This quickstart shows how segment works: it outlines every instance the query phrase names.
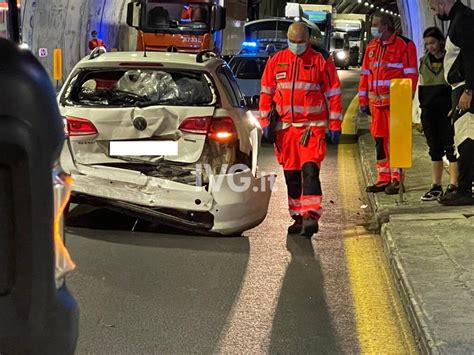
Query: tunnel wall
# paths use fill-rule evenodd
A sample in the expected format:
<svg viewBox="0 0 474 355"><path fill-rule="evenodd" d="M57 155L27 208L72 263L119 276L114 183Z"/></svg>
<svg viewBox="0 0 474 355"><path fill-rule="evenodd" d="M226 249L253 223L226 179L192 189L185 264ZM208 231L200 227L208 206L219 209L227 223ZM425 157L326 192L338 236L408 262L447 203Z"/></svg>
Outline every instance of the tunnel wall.
<svg viewBox="0 0 474 355"><path fill-rule="evenodd" d="M125 50L134 49L136 45L136 31L126 26L126 9L128 1L122 0L22 0L22 6L23 41L30 45L32 52L38 55L38 48L48 48L49 56L39 59L47 70L52 74L53 58L52 53L54 48L60 47L63 51L63 78L68 74L76 63L89 52L88 45L91 30L97 30L99 38L103 39L108 49L115 48L119 50Z"/></svg>
<svg viewBox="0 0 474 355"><path fill-rule="evenodd" d="M125 24L127 0L22 0L22 8L23 40L30 45L33 53L38 54L38 48L47 48L49 53L48 57L39 59L47 70L52 74L52 53L54 48L59 47L63 50L63 77L68 74L77 61L89 53L88 44L91 30L96 30L100 38L104 40L109 50L113 48L120 50L128 50L136 48L136 31ZM436 24L446 32L448 24L437 20L430 9L427 0L397 0L399 9L402 16L402 24L405 35L413 39L417 46L419 57L423 52L423 45L422 32L427 27ZM474 0L463 0L463 2L472 8L474 4ZM271 0L273 9L279 1Z"/></svg>

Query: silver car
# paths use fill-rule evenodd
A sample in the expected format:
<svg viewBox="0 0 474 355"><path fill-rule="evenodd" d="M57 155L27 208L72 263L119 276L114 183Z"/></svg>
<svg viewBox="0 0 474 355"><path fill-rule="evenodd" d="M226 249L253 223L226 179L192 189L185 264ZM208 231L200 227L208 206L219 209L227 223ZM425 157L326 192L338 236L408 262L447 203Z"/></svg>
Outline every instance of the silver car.
<svg viewBox="0 0 474 355"><path fill-rule="evenodd" d="M78 203L100 205L196 233L234 235L256 226L263 221L266 215L275 174L261 175L257 168L260 147L261 131L258 121L244 106L244 99L229 67L221 60L208 53L197 54L125 52L103 53L98 52L78 62L58 96L61 113L64 117L67 139L61 155L61 165L73 178L72 201Z"/></svg>

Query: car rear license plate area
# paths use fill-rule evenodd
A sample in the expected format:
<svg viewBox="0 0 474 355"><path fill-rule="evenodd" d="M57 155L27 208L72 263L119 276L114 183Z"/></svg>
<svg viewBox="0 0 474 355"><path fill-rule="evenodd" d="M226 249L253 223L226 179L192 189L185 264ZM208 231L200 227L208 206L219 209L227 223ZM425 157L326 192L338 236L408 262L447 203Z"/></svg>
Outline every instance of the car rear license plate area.
<svg viewBox="0 0 474 355"><path fill-rule="evenodd" d="M169 156L178 156L178 141L156 140L145 140L143 141L109 141L109 155L112 156L160 156L164 155Z"/></svg>

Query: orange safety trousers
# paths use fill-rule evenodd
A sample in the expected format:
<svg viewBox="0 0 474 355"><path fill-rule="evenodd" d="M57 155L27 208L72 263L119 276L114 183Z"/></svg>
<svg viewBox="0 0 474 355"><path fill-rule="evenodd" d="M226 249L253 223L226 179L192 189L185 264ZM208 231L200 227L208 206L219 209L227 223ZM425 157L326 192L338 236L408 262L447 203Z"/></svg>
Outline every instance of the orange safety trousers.
<svg viewBox="0 0 474 355"><path fill-rule="evenodd" d="M377 106L371 105L372 121L370 131L376 142L376 165L378 176L377 182L389 182L393 180L400 181L400 169L394 168L390 168L389 145L389 133L390 111L390 106Z"/></svg>
<svg viewBox="0 0 474 355"><path fill-rule="evenodd" d="M283 168L288 191L288 203L290 216L300 215L304 217L319 220L322 214L322 192L319 174L321 163L324 159L326 151L325 133L325 129L320 127L297 127L291 126L277 132L275 144L275 148L277 159ZM304 134L306 129L312 130L306 145L301 144L301 140Z"/></svg>

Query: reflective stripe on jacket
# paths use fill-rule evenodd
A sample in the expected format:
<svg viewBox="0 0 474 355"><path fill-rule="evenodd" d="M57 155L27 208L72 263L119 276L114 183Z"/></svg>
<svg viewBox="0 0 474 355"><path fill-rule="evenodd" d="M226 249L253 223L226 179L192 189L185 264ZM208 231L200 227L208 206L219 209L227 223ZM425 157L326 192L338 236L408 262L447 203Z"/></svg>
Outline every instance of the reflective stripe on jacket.
<svg viewBox="0 0 474 355"><path fill-rule="evenodd" d="M261 80L260 113L262 117L267 117L274 104L282 122L293 123L315 122L314 125L321 126L326 126L329 119L329 130L340 130L342 121L342 93L340 83L335 66L330 57L326 60L323 55L309 48L301 56L297 56L288 49L283 50L274 55L267 63Z"/></svg>
<svg viewBox="0 0 474 355"><path fill-rule="evenodd" d="M366 106L370 103L379 106L388 106L390 103L390 84L392 79L404 78L408 78L412 80L413 96L415 92L418 78L418 63L415 44L412 41L400 36L393 34L387 41L383 42L379 39L374 39L368 44L363 61L359 86L359 102L361 106Z"/></svg>

